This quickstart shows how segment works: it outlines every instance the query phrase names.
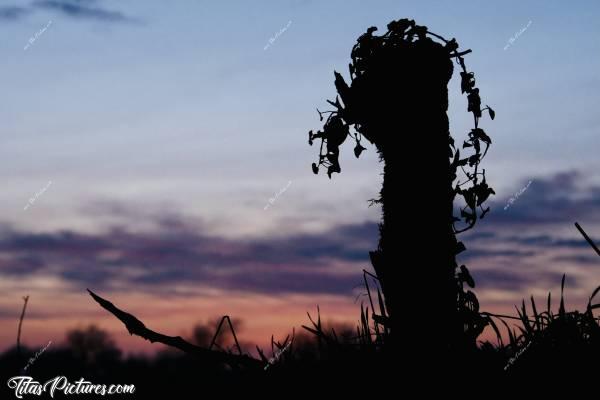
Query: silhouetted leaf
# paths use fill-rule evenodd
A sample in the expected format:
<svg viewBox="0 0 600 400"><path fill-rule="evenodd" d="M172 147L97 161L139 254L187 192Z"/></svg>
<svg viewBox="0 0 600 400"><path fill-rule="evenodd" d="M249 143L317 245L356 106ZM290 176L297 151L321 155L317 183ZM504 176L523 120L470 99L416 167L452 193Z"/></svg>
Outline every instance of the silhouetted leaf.
<svg viewBox="0 0 600 400"><path fill-rule="evenodd" d="M340 96L343 103L346 108L351 104L351 93L350 89L341 74L335 71L334 70L335 82L335 86ZM339 102L336 98L337 107L341 109L341 105L339 105Z"/></svg>
<svg viewBox="0 0 600 400"><path fill-rule="evenodd" d="M479 128L476 128L471 131L470 137L471 136L482 141L487 144L491 144L491 138L485 133L483 129Z"/></svg>
<svg viewBox="0 0 600 400"><path fill-rule="evenodd" d="M487 207L487 208L483 210L482 214L480 215L480 219L483 219L486 214L490 211L490 207Z"/></svg>
<svg viewBox="0 0 600 400"><path fill-rule="evenodd" d="M452 39L446 43L446 48L449 52L453 52L457 50L459 46L454 37L453 39Z"/></svg>
<svg viewBox="0 0 600 400"><path fill-rule="evenodd" d="M362 152L362 151L366 150L358 141L354 149L354 153L357 159L359 157Z"/></svg>
<svg viewBox="0 0 600 400"><path fill-rule="evenodd" d="M466 250L466 249L465 245L461 242L456 242L455 249L455 255L460 253Z"/></svg>
<svg viewBox="0 0 600 400"><path fill-rule="evenodd" d="M473 209L472 210L476 208L476 196L473 188L469 188L468 190L463 190L461 193L465 201L469 208ZM461 216L465 217L463 216L461 212Z"/></svg>
<svg viewBox="0 0 600 400"><path fill-rule="evenodd" d="M470 73L464 72L460 72L461 78L461 93L466 93L464 92L470 93L475 84L474 75L471 71Z"/></svg>
<svg viewBox="0 0 600 400"><path fill-rule="evenodd" d="M328 169L327 173L329 178L331 179L332 172L333 173L340 173L341 171L341 167L340 169L339 165L332 165L328 167Z"/></svg>
<svg viewBox="0 0 600 400"><path fill-rule="evenodd" d="M425 39L427 31L427 27L425 26L414 26L412 30L412 31L420 40Z"/></svg>
<svg viewBox="0 0 600 400"><path fill-rule="evenodd" d="M477 196L477 206L481 206L489 197L491 194L495 194L495 191L486 184L485 180L484 180L474 187L474 190Z"/></svg>
<svg viewBox="0 0 600 400"><path fill-rule="evenodd" d="M468 212L464 210L461 210L461 215L465 220L466 223L470 225L470 224L474 223L476 219L476 215L472 212Z"/></svg>
<svg viewBox="0 0 600 400"><path fill-rule="evenodd" d="M470 287L473 288L475 287L475 283L473 279L465 265L461 265L460 268L461 273L465 283Z"/></svg>
<svg viewBox="0 0 600 400"><path fill-rule="evenodd" d="M312 163L312 170L314 174L318 174L319 169L317 165L315 164L317 163Z"/></svg>
<svg viewBox="0 0 600 400"><path fill-rule="evenodd" d="M468 159L469 166L472 167L479 162L480 158L480 154L475 154L471 156Z"/></svg>
<svg viewBox="0 0 600 400"><path fill-rule="evenodd" d="M451 164L451 169L455 171L458 166L459 161L460 157L460 150L459 152L458 148L454 154L454 158L452 163Z"/></svg>
<svg viewBox="0 0 600 400"><path fill-rule="evenodd" d="M397 34L404 34L404 33L411 25L411 21L407 19L401 19L399 20L390 22L387 26L388 30Z"/></svg>
<svg viewBox="0 0 600 400"><path fill-rule="evenodd" d="M469 290L465 294L465 300L466 304L472 311L477 312L479 311L479 303L476 296L473 292Z"/></svg>
<svg viewBox="0 0 600 400"><path fill-rule="evenodd" d="M468 95L467 97L468 101L468 106L467 110L472 113L477 117L481 117L481 102L479 94L479 89L475 88Z"/></svg>
<svg viewBox="0 0 600 400"><path fill-rule="evenodd" d="M487 108L491 119L494 120L495 118L495 111L490 107L486 105Z"/></svg>

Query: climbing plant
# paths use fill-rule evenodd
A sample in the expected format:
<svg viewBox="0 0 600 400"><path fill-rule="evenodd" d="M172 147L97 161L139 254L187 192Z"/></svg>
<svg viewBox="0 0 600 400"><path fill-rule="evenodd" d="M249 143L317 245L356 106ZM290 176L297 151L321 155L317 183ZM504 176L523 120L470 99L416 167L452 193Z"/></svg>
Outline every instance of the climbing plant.
<svg viewBox="0 0 600 400"><path fill-rule="evenodd" d="M403 19L388 24L388 31L382 36L372 36L378 28L372 26L358 40L351 53L352 63L349 64L350 77L353 82L366 74L368 66L366 59L377 48L397 45L400 40L408 43L428 37L433 37L443 42L450 56L454 58L461 69L461 92L467 96L467 111L472 113L474 125L462 147L472 149L472 154L461 156L460 148L456 147L454 137L449 137L449 155L452 160L452 181L457 181L454 192L463 198L465 204L460 209L460 217L454 217L454 222L464 221L467 227L455 228L455 233L461 233L473 227L478 217L482 219L491 208L483 208L484 202L495 192L486 182L485 169L480 169L480 164L486 155L492 140L478 124L486 110L491 119L495 119L495 112L489 105L482 108L479 90L475 85L474 73L467 70L464 58L471 50L458 52L459 46L455 39L447 40L441 36L429 31L425 26L416 25L413 20ZM321 121L326 120L323 129L316 132L309 131L309 144L313 145L315 140L321 140L319 159L317 163L312 163L312 169L315 174L319 173L320 167L326 167L329 178L335 173L341 172L339 161L339 148L349 135L355 142L354 153L357 159L366 148L360 144L363 136L373 143L377 138L370 139L371 135L360 125L361 99L353 93L340 73L334 71L336 88L339 94L334 101L326 101L336 109L322 112L317 109ZM459 168L465 180L457 182Z"/></svg>

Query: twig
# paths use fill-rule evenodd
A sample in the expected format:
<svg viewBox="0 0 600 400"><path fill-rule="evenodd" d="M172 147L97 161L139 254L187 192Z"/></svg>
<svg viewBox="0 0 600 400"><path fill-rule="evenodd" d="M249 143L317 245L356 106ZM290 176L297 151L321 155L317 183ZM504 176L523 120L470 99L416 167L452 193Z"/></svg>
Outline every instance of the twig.
<svg viewBox="0 0 600 400"><path fill-rule="evenodd" d="M372 311L374 312L374 307L370 291L370 286L369 288L368 282L366 277L368 272L367 271L363 269L363 276L365 287L366 287L368 296Z"/></svg>
<svg viewBox="0 0 600 400"><path fill-rule="evenodd" d="M21 315L20 314L20 319L18 327L17 344L17 351L20 356L21 352L20 339L21 335L22 325L24 318L29 298L28 294L27 296L23 297L24 303Z"/></svg>
<svg viewBox="0 0 600 400"><path fill-rule="evenodd" d="M428 34L437 38L441 40L445 43L448 43L449 41L440 35L434 33L428 30L427 32Z"/></svg>
<svg viewBox="0 0 600 400"><path fill-rule="evenodd" d="M455 53L450 56L452 57L461 57L472 52L472 51L473 50L469 49L461 52L455 52Z"/></svg>
<svg viewBox="0 0 600 400"><path fill-rule="evenodd" d="M209 347L210 351L214 345L222 327L223 321L227 320L234 339L235 343L236 346L240 355L242 355L242 351L240 346L234 329L230 318L228 315L224 315L226 316L223 316L220 322L213 338Z"/></svg>
<svg viewBox="0 0 600 400"><path fill-rule="evenodd" d="M497 314L492 313L488 312L481 312L480 315L493 316L499 318L504 318L517 320L522 321L522 319L521 318L507 315ZM527 320L532 323L537 322L534 320Z"/></svg>
<svg viewBox="0 0 600 400"><path fill-rule="evenodd" d="M580 225L576 222L575 221L575 226L586 240L592 247L599 256L600 256L600 251L598 248L585 232Z"/></svg>
<svg viewBox="0 0 600 400"><path fill-rule="evenodd" d="M186 353L197 356L202 359L218 363L227 363L233 367L239 365L250 367L262 367L262 363L258 360L246 355L237 355L229 353L211 350L191 344L179 336L174 337L165 335L148 329L143 323L134 316L121 310L108 301L97 295L89 289L87 289L92 298L101 306L123 322L130 334L139 336L152 343L157 342L176 348Z"/></svg>

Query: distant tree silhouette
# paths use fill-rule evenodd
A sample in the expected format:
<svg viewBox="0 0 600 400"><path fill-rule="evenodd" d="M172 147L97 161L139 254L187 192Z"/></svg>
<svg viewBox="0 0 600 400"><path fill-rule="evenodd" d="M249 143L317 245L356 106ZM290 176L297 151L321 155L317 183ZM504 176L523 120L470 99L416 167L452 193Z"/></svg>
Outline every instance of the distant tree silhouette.
<svg viewBox="0 0 600 400"><path fill-rule="evenodd" d="M74 329L67 332L66 337L67 347L70 348L74 355L85 362L92 363L100 361L99 359L115 359L119 357L121 353L113 339L109 333L93 325L91 325L84 329Z"/></svg>
<svg viewBox="0 0 600 400"><path fill-rule="evenodd" d="M193 329L192 336L192 343L202 347L207 347L210 345L213 335L208 325L201 324L197 324Z"/></svg>
<svg viewBox="0 0 600 400"><path fill-rule="evenodd" d="M470 50L459 52L456 39L447 40L410 20L402 19L387 24L388 31L382 36L372 35L378 28L372 27L359 38L352 50L349 68L350 84L346 83L342 75L334 71L337 94L335 101L327 101L335 110L319 112L320 119L325 121L322 131L309 131L309 144L321 139L319 160L311 166L316 175L324 166L329 177L340 172L339 147L350 136L355 142L354 152L357 159L366 148L362 144L363 138L375 145L384 167L380 198L372 201L382 205L382 219L378 249L371 253L371 260L384 294L387 315L373 315L374 320L390 328L392 343L413 343L423 354L428 347L436 354L441 350L472 348L488 320L479 314L479 305L474 292L462 288L475 285L466 267L457 265L456 254L466 249L455 235L470 228L490 210L482 205L494 191L486 183L484 170L480 170L479 165L492 141L478 124L485 109L493 120L495 111L488 107L482 108L473 73L467 71L463 58ZM462 157L449 131L447 85L453 73L453 58L461 68L461 91L467 94L469 112L473 113L474 125L463 145L472 154ZM463 197L464 205L457 209L459 216L454 217L454 201L457 195Z"/></svg>

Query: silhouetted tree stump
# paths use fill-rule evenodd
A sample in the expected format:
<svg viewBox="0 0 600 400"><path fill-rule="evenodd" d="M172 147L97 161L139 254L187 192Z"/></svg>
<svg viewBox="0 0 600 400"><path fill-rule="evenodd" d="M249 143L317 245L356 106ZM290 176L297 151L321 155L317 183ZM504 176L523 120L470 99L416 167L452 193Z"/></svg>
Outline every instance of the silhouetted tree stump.
<svg viewBox="0 0 600 400"><path fill-rule="evenodd" d="M493 191L485 182L485 174L477 169L491 141L477 125L482 112L478 91L474 86L473 74L466 71L462 56L470 51L458 53L455 39L448 41L409 20L399 20L388 24L388 32L381 36L373 36L374 26L359 38L352 52L352 62L349 66L351 85L347 84L339 73L335 72L335 85L339 95L334 102L328 101L336 110L319 113L321 117L328 114L323 131L309 132L309 143L321 138L321 152L318 163L313 163L313 172L318 173L321 166L326 167L328 175L342 171L338 161L339 147L349 135L356 140L355 154L357 158L365 148L360 144L363 137L375 145L384 164L382 188L377 202L382 204L383 218L380 228L380 239L377 251L371 253L372 264L381 284L389 317L385 321L392 334L390 340L393 346L409 346L421 354L418 359L431 362L430 356L449 350L473 346L486 321L479 316L476 296L472 292L463 290L463 283L475 286L465 266L458 267L455 256L465 247L456 240L456 222L462 220L453 216L453 206L456 195L462 195L467 205L461 209L461 217L470 229L477 218L477 206L481 209L481 218L487 211L480 206ZM463 147L471 147L475 154L462 160L449 131L447 85L453 73L453 57L462 67L462 90L468 94L469 111L473 113L475 125ZM453 186L459 167L465 172L466 181ZM485 152L481 152L481 143L485 144ZM430 36L436 37L444 43L433 40Z"/></svg>

